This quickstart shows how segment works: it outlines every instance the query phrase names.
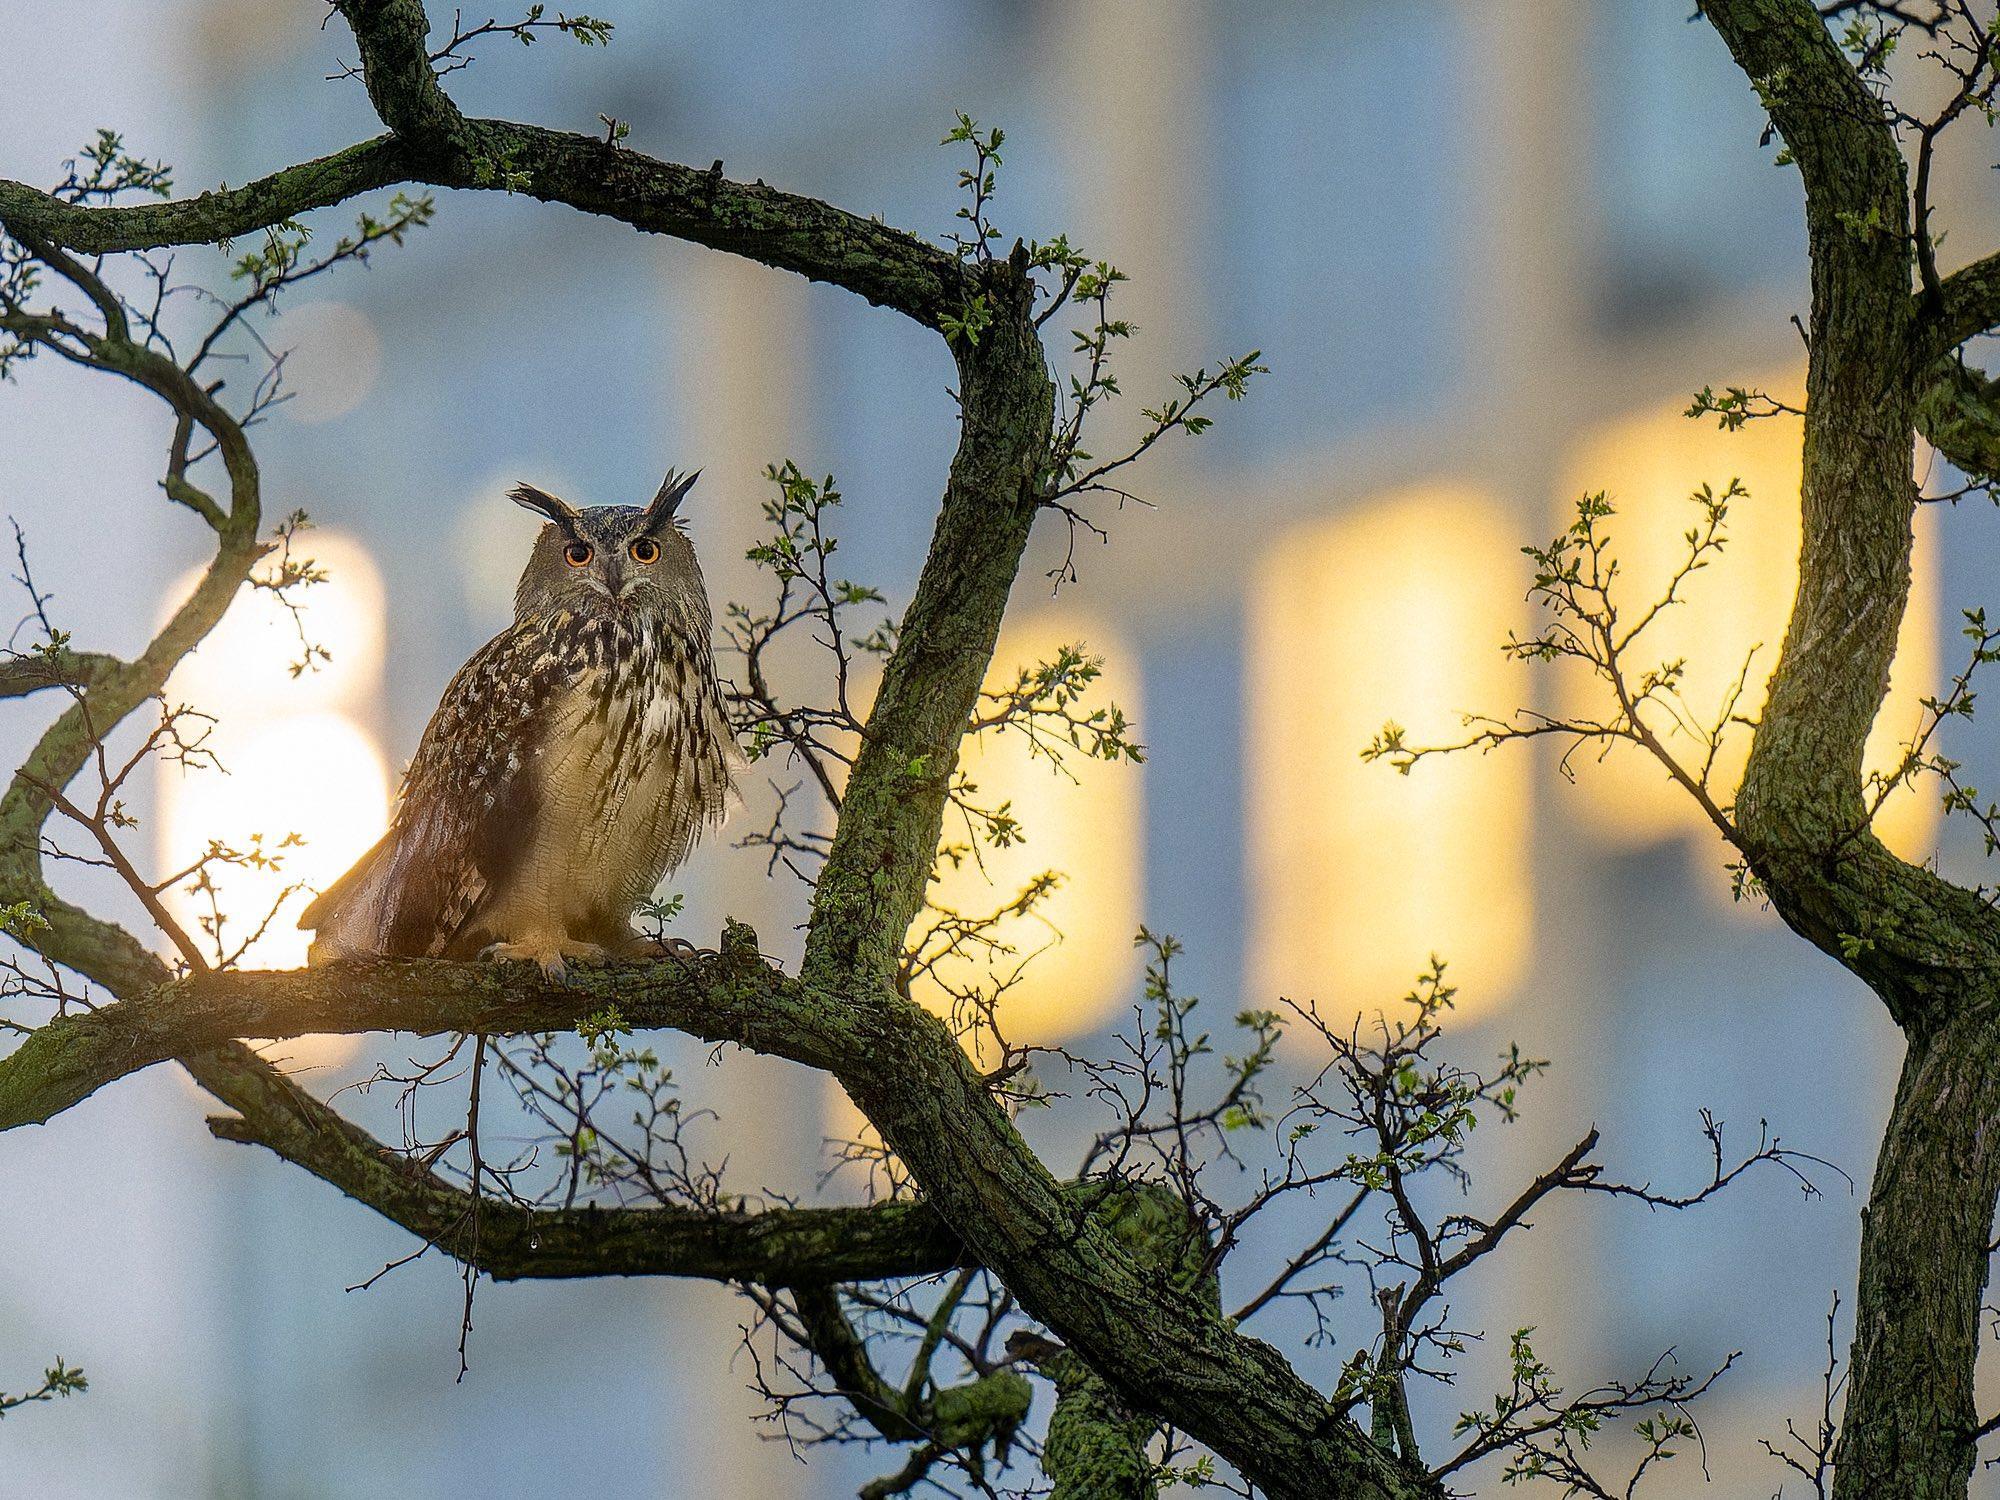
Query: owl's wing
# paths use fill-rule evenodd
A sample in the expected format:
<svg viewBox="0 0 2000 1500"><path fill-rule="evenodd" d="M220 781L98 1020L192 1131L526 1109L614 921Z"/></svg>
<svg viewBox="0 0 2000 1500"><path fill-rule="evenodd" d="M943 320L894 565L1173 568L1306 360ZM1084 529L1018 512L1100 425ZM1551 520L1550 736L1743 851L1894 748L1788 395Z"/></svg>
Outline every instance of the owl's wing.
<svg viewBox="0 0 2000 1500"><path fill-rule="evenodd" d="M329 954L369 952L413 956L446 955L471 923L502 872L516 864L533 832L539 797L537 762L557 700L569 688L574 674L546 621L510 628L481 648L452 679L422 738L404 782L396 817L388 834L345 876L308 908L299 925L316 927Z"/></svg>

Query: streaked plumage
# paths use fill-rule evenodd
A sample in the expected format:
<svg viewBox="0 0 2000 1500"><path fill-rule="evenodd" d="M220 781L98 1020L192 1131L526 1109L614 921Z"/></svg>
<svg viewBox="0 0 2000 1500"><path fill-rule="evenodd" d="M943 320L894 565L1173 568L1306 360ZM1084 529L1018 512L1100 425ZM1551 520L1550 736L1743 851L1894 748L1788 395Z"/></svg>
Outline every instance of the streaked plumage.
<svg viewBox="0 0 2000 1500"><path fill-rule="evenodd" d="M711 658L709 610L692 547L672 517L692 480L670 475L651 506L580 510L524 485L511 498L548 517L517 591L515 623L476 652L450 683L408 770L390 829L374 848L303 912L299 925L316 930L312 963L372 954L530 959L559 974L565 959L594 960L638 951L629 917L725 812L735 755Z"/></svg>

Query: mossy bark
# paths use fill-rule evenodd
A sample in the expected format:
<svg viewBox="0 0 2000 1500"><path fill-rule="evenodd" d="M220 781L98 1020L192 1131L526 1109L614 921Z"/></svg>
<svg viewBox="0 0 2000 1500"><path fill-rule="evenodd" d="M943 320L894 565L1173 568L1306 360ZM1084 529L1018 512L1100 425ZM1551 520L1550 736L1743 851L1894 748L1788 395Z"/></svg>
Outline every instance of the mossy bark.
<svg viewBox="0 0 2000 1500"><path fill-rule="evenodd" d="M1954 1500L1965 1495L1975 1461L1974 1373L1979 1349L1994 1205L2000 1177L2000 1038L1983 1012L1913 1041L1905 1059L1863 1217L1862 1259L1847 1410L1836 1455L1836 1497L1908 1496L1912 1500Z"/></svg>
<svg viewBox="0 0 2000 1500"><path fill-rule="evenodd" d="M1159 1493L1154 1465L1147 1452L1159 1424L1148 1418L1136 1417L1101 1379L1079 1358L1066 1351L1040 1362L1040 1367L1058 1391L1044 1444L1043 1468L1052 1481L1051 1500L1155 1500Z"/></svg>
<svg viewBox="0 0 2000 1500"><path fill-rule="evenodd" d="M1911 464L1913 431L1922 424L1976 464L1997 427L1983 380L1939 367L1943 348L1996 321L2000 283L1984 264L1928 301L1913 289L1911 215L1904 163L1886 117L1807 0L1703 0L1702 8L1765 103L1805 179L1812 288L1802 493L1804 532L1798 594L1735 810L1738 839L1778 911L1794 929L1867 980L1901 1027L1909 1044L1864 1214L1852 1360L1833 1487L1840 1500L1964 1497L1974 1462L1973 1378L2000 1162L2000 930L1984 900L1892 855L1867 828L1862 753L1882 703L1908 597L1912 521L1918 498Z"/></svg>

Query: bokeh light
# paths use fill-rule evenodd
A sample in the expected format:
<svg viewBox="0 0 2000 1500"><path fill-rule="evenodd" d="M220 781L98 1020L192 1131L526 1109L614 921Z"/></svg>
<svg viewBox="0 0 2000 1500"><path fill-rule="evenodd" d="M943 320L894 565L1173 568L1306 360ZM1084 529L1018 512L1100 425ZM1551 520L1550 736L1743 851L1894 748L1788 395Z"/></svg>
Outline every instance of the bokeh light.
<svg viewBox="0 0 2000 1500"><path fill-rule="evenodd" d="M314 426L347 415L367 399L380 377L382 342L371 318L356 307L334 300L287 306L282 320L265 336L284 357L282 389L288 397L278 409L294 420Z"/></svg>
<svg viewBox="0 0 2000 1500"><path fill-rule="evenodd" d="M1520 979L1529 948L1532 907L1528 862L1531 756L1466 754L1427 760L1405 777L1359 754L1388 716L1405 725L1414 744L1461 738L1461 713L1506 711L1521 688L1498 643L1521 618L1521 561L1510 523L1485 496L1460 488L1425 488L1287 529L1264 557L1249 593L1246 769L1250 805L1248 999L1256 1005L1314 1001L1325 1018L1371 1013L1403 994L1433 953L1448 960L1464 1015L1502 1002Z"/></svg>
<svg viewBox="0 0 2000 1500"><path fill-rule="evenodd" d="M1691 421L1679 403L1609 424L1583 442L1567 474L1556 522L1566 526L1578 495L1603 490L1617 511L1607 527L1620 569L1616 592L1628 620L1659 596L1688 547L1683 538L1698 514L1688 497L1705 482L1719 495L1734 477L1749 493L1730 504L1725 550L1681 586L1684 602L1662 613L1641 638L1630 663L1633 672L1684 659L1683 699L1704 724L1713 722L1748 658L1750 665L1737 713L1754 721L1762 705L1796 590L1800 541L1801 430L1798 419L1783 415L1751 421L1735 433L1723 432L1713 420ZM1592 828L1633 844L1695 834L1704 857L1716 848L1709 824L1689 796L1641 748L1621 743L1601 759L1579 754L1574 763ZM1939 557L1933 517L1920 510L1912 566L1912 592L1893 664L1889 696L1868 743L1867 764L1871 771L1891 770L1922 717L1921 697L1939 690ZM1938 799L1928 788L1905 785L1888 799L1877 819L1877 831L1898 854L1917 859L1929 854L1938 825ZM1753 733L1740 723L1727 732L1711 779L1726 805L1740 781ZM1603 716L1605 686L1582 670L1561 671L1562 708L1578 715ZM1645 719L1670 747L1698 752L1701 746L1660 710ZM1797 376L1762 387L1792 404L1798 403ZM1716 872L1707 889L1727 894L1720 859L1707 860Z"/></svg>
<svg viewBox="0 0 2000 1500"><path fill-rule="evenodd" d="M505 498L509 488L526 481L582 507L594 503L578 496L560 477L541 472L495 472L470 491L452 525L453 553L462 597L470 618L479 629L497 631L513 620L515 590L543 522Z"/></svg>
<svg viewBox="0 0 2000 1500"><path fill-rule="evenodd" d="M257 846L282 857L277 868L216 867L211 873L226 921L224 941L231 950L275 909L277 916L242 958L245 968L287 968L304 963L309 935L294 926L306 894L278 903L299 882L318 890L340 876L379 836L386 821L390 791L387 767L380 750L354 720L340 713L311 712L258 719L233 733L221 758L227 772L166 770L161 840L164 858L174 870L191 863L215 839L241 851ZM206 898L182 885L167 893L168 908L191 929L208 911ZM294 835L297 845L281 847Z"/></svg>
<svg viewBox="0 0 2000 1500"><path fill-rule="evenodd" d="M1086 1034L1107 1023L1138 969L1133 939L1143 916L1143 766L1094 758L1066 746L1059 766L1046 755L1033 755L1023 733L987 732L966 740L959 768L978 789L972 800L982 808L1008 807L1024 832L1021 840L1001 849L981 844L978 857L944 869L931 888L931 900L964 916L982 916L1004 907L1043 872L1058 872L1062 882L1029 913L1002 918L993 936L1016 951L995 957L973 950L938 965L939 984L920 979L917 998L948 1015L951 989L1014 970L1022 958L1033 955L1001 1001L1000 1018L1010 1042L1049 1044ZM1022 617L1004 630L986 683L990 692L1012 687L1019 669L1052 660L1064 644L1105 659L1104 673L1081 702L1084 713L1115 702L1144 733L1133 656L1125 643L1102 623L1070 612L1048 611ZM946 842L967 842L964 818L948 809L944 834Z"/></svg>
<svg viewBox="0 0 2000 1500"><path fill-rule="evenodd" d="M155 858L162 873L187 869L217 840L232 849L277 856L276 865L212 864L213 897L181 881L165 893L166 907L200 940L200 922L220 910L225 952L254 937L239 961L246 967L279 968L303 964L310 936L294 925L310 894L337 879L384 830L391 797L390 770L369 725L379 703L384 665L384 589L379 571L361 543L340 534L310 531L293 538L293 560L311 559L325 580L286 591L289 603L265 588L242 590L222 624L181 665L167 685L167 701L214 717L208 743L221 767L160 765ZM354 1038L330 1037L289 1040L284 1053L295 1062L334 1063L353 1053ZM189 574L172 597L184 598L198 575ZM316 650L309 665L295 672L309 644Z"/></svg>
<svg viewBox="0 0 2000 1500"><path fill-rule="evenodd" d="M229 719L335 708L372 712L380 695L385 654L386 596L381 574L365 546L342 533L311 529L295 534L291 544L294 563L309 563L326 574L324 581L289 589L283 601L267 589L243 589L215 630L178 665L168 685L167 696L223 718L225 733ZM169 597L176 606L190 594L199 576L198 570L183 577ZM307 642L326 654L314 654L307 670L294 670L305 659ZM276 556L258 567L258 577L275 577Z"/></svg>

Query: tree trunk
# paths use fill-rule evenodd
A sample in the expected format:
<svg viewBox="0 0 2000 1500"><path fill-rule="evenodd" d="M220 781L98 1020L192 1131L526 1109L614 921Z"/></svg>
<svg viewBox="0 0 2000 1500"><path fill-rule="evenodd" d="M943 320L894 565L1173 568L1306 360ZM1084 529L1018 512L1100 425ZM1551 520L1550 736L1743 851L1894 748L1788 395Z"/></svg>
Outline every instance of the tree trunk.
<svg viewBox="0 0 2000 1500"><path fill-rule="evenodd" d="M1906 1056L1864 1214L1852 1380L1835 1469L1836 1500L1872 1500L1891 1495L1917 1500L1964 1497L1975 1461L1973 1384L2000 1162L2000 1033L1981 1005L1960 1020L1913 1041Z"/></svg>

